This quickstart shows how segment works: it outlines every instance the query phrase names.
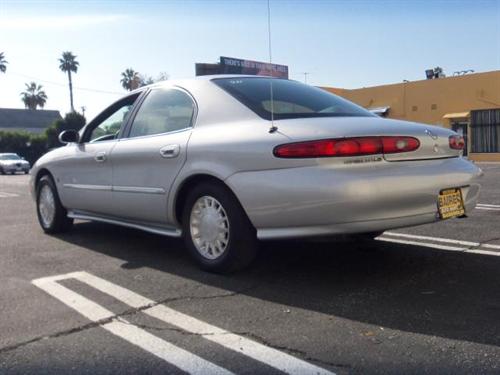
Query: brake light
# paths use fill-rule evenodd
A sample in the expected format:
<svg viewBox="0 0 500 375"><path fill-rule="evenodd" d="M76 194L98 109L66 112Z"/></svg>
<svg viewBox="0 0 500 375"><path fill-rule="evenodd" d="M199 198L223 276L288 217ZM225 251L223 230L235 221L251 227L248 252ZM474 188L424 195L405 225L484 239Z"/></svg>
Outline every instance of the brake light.
<svg viewBox="0 0 500 375"><path fill-rule="evenodd" d="M449 137L449 147L452 149L459 150L463 150L465 143L464 137L459 135L453 135Z"/></svg>
<svg viewBox="0 0 500 375"><path fill-rule="evenodd" d="M420 143L417 138L400 136L373 136L371 137L360 137L319 140L293 143L276 146L273 151L274 156L282 158L306 158L329 157L342 157L396 153L409 152L418 149Z"/></svg>

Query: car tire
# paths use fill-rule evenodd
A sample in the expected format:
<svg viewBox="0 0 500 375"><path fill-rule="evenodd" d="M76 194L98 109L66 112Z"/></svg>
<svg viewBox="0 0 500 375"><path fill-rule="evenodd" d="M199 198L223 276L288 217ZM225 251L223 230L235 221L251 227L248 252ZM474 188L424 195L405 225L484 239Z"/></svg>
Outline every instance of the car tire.
<svg viewBox="0 0 500 375"><path fill-rule="evenodd" d="M220 184L202 183L191 190L187 195L183 210L182 219L185 244L191 256L203 270L216 273L230 273L247 267L255 258L258 245L256 237L256 231L239 202L228 188Z"/></svg>
<svg viewBox="0 0 500 375"><path fill-rule="evenodd" d="M3 168L0 167L0 175L5 175L5 170L4 172Z"/></svg>
<svg viewBox="0 0 500 375"><path fill-rule="evenodd" d="M52 234L66 232L72 227L73 219L67 217L67 211L62 205L60 201L54 181L49 175L45 175L38 182L36 190L36 202L37 214L40 225L45 233Z"/></svg>

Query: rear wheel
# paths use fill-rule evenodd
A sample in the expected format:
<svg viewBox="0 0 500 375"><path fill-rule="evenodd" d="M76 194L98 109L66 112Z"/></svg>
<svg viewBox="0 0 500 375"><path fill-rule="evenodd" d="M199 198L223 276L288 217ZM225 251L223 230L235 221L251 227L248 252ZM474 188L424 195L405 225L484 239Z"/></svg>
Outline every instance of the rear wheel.
<svg viewBox="0 0 500 375"><path fill-rule="evenodd" d="M243 268L249 265L255 257L257 248L256 232L243 209L230 190L221 185L202 183L189 192L184 206L182 218L184 238L187 247L191 255L201 268L208 271L220 273L229 273Z"/></svg>
<svg viewBox="0 0 500 375"><path fill-rule="evenodd" d="M38 183L37 188L36 202L37 204L37 214L40 225L45 232L50 234L64 232L70 229L73 223L73 219L68 218L66 209L61 204L54 182L50 176L47 175L42 177Z"/></svg>
<svg viewBox="0 0 500 375"><path fill-rule="evenodd" d="M3 168L0 167L0 175L4 175L5 174L5 170L4 172Z"/></svg>

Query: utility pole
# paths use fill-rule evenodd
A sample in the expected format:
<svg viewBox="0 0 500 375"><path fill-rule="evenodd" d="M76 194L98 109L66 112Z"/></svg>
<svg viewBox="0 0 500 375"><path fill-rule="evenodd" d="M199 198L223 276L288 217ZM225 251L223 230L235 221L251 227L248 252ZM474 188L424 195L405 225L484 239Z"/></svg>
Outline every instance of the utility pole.
<svg viewBox="0 0 500 375"><path fill-rule="evenodd" d="M308 84L307 83L307 76L311 73L307 72L303 72L302 74L304 74L304 83Z"/></svg>
<svg viewBox="0 0 500 375"><path fill-rule="evenodd" d="M85 118L85 115L86 107L84 106L81 107L82 113L82 114Z"/></svg>

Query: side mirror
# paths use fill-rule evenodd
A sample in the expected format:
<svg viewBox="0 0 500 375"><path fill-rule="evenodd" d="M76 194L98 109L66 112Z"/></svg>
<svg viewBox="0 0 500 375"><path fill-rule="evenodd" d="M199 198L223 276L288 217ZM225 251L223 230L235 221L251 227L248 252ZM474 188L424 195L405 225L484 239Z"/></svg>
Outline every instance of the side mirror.
<svg viewBox="0 0 500 375"><path fill-rule="evenodd" d="M67 130L60 133L58 138L60 142L64 144L71 143L77 143L79 140L79 133L74 130Z"/></svg>

